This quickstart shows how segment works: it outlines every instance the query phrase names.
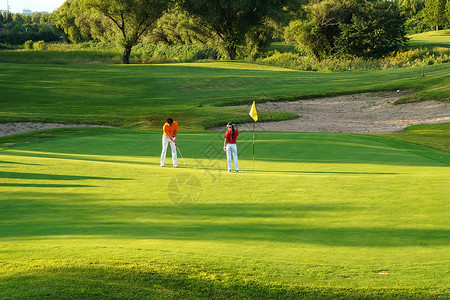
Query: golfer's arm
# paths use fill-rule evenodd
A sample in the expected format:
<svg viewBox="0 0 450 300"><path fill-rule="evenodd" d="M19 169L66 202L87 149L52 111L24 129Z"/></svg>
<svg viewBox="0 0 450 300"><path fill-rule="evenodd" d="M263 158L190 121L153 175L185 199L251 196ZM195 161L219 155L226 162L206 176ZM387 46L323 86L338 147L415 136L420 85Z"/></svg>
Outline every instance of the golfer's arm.
<svg viewBox="0 0 450 300"><path fill-rule="evenodd" d="M169 138L173 143L174 141L174 137L173 137L167 132L164 133L169 137Z"/></svg>
<svg viewBox="0 0 450 300"><path fill-rule="evenodd" d="M176 138L177 136L177 129L176 131L175 129L173 138Z"/></svg>
<svg viewBox="0 0 450 300"><path fill-rule="evenodd" d="M226 139L224 139L224 147L226 147L227 141L226 143Z"/></svg>

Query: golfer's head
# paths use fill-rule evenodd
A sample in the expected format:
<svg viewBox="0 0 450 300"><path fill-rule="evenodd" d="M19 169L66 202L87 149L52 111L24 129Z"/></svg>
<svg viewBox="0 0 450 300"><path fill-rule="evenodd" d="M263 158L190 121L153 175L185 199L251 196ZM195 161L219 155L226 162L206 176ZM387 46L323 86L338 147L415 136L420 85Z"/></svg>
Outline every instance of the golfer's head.
<svg viewBox="0 0 450 300"><path fill-rule="evenodd" d="M172 118L169 118L165 121L171 126L172 126L174 121L173 120Z"/></svg>
<svg viewBox="0 0 450 300"><path fill-rule="evenodd" d="M232 129L234 124L233 124L231 122L227 123L227 127L226 125L227 129Z"/></svg>

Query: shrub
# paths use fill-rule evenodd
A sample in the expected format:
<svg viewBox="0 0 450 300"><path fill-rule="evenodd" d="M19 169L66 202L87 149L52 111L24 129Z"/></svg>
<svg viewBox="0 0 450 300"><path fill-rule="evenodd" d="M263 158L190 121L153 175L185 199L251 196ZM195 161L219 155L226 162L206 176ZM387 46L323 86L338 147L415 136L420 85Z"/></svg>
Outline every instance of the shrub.
<svg viewBox="0 0 450 300"><path fill-rule="evenodd" d="M24 44L24 49L27 50L32 50L33 48L33 41L31 40L27 40Z"/></svg>
<svg viewBox="0 0 450 300"><path fill-rule="evenodd" d="M175 46L161 45L145 45L147 46L137 47L134 51L137 61L146 63L151 62L165 62L172 61L176 62L187 61L192 61L210 59L216 59L220 57L218 50L214 48L192 45Z"/></svg>
<svg viewBox="0 0 450 300"><path fill-rule="evenodd" d="M288 53L280 53L276 51L270 56L255 61L259 63L282 67L292 69L307 71L343 71L370 70L389 69L405 67L417 67L436 64L446 63L450 62L450 50L446 48L434 48L432 49L420 49L402 50L393 52L389 55L379 59L367 59L356 57L347 56L333 57L329 57L320 61L310 56L301 56L300 54Z"/></svg>
<svg viewBox="0 0 450 300"><path fill-rule="evenodd" d="M35 42L33 45L33 50L44 50L45 46L45 43L42 39L41 41Z"/></svg>

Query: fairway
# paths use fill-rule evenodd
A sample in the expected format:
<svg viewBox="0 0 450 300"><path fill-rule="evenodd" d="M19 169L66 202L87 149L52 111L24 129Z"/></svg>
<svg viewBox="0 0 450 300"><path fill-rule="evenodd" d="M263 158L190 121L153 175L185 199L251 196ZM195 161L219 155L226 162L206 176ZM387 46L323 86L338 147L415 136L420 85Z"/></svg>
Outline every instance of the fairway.
<svg viewBox="0 0 450 300"><path fill-rule="evenodd" d="M0 292L0 298L60 297L73 298L99 297L212 298L249 298L248 294L270 298L376 296L391 298L400 297L449 297L449 235L450 153L377 136L349 134L257 132L255 168L252 163L251 132L242 132L238 144L241 174L225 172L222 133L181 133L178 144L188 165L177 168L159 166L161 135L157 133L115 129L99 129L95 135L87 129L78 129L76 136L61 130L43 132L43 138L0 150L0 239Z"/></svg>
<svg viewBox="0 0 450 300"><path fill-rule="evenodd" d="M448 100L450 76L448 64L435 65L424 68L410 68L390 70L351 72L306 72L239 62L218 61L214 62L143 65L87 65L1 64L0 75L0 121L4 123L21 121L101 124L132 127L136 126L160 130L161 115L169 114L175 119L186 124L184 129L202 130L208 127L221 125L231 120L242 123L248 121L248 110L240 108L229 108L225 110L217 105L250 104L254 99L258 102L284 100L292 100L375 91L406 89L420 91L408 97L415 100L434 99ZM298 115L285 112L267 113L261 110L260 121L272 121L294 118ZM422 69L427 76L422 77Z"/></svg>

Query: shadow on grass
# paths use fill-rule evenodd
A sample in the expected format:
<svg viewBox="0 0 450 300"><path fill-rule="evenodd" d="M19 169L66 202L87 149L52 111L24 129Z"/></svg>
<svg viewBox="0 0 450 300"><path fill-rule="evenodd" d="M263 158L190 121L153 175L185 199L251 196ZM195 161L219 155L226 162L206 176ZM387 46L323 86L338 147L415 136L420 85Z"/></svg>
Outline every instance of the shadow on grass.
<svg viewBox="0 0 450 300"><path fill-rule="evenodd" d="M381 247L450 245L450 229L372 227L368 223L358 227L341 225L317 227L311 220L326 219L329 214L368 213L364 208L353 207L343 204L336 204L332 206L313 204L281 203L269 203L199 204L187 209L169 205L164 206L144 205L126 205L126 200L113 200L103 199L100 203L86 195L62 193L58 194L46 193L15 193L9 192L0 202L0 224L1 230L0 237L31 237L81 235L90 236L103 235L121 239L146 239L216 241L261 241L355 247Z"/></svg>
<svg viewBox="0 0 450 300"><path fill-rule="evenodd" d="M6 164L21 165L39 165L41 164L37 164L23 163L19 162L5 161L0 161L0 164Z"/></svg>
<svg viewBox="0 0 450 300"><path fill-rule="evenodd" d="M49 267L46 263L36 261L31 268L19 275L3 276L0 286L2 297L22 299L38 299L42 298L61 299L400 299L435 299L440 296L444 296L445 292L414 288L370 289L288 286L262 283L232 278L229 274L213 273L186 267L182 269L160 268L150 265L141 266L137 264L131 267L103 263L98 266L86 266L82 265L72 266ZM6 267L17 269L19 266L5 262ZM200 278L198 274L204 274Z"/></svg>
<svg viewBox="0 0 450 300"><path fill-rule="evenodd" d="M36 184L16 183L0 183L0 187L28 187L37 188L35 187L42 188L61 188L70 187L68 188L75 187L95 187L92 185L84 185L76 184L72 185L56 184Z"/></svg>
<svg viewBox="0 0 450 300"><path fill-rule="evenodd" d="M0 171L0 178L21 179L47 180L93 180L91 179L100 180L130 180L126 178L117 178L103 177L87 176L65 175L60 175L40 173L33 173L11 172L6 172Z"/></svg>

